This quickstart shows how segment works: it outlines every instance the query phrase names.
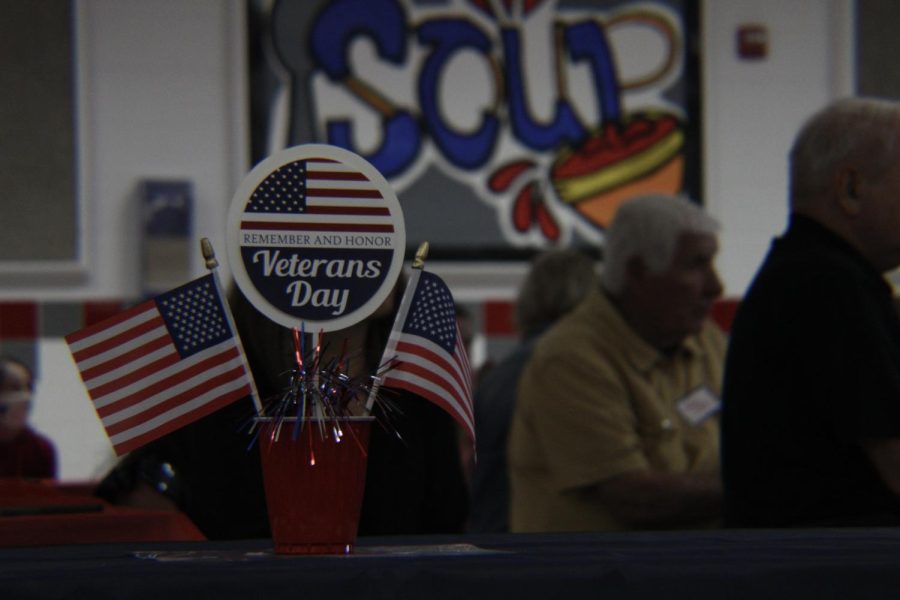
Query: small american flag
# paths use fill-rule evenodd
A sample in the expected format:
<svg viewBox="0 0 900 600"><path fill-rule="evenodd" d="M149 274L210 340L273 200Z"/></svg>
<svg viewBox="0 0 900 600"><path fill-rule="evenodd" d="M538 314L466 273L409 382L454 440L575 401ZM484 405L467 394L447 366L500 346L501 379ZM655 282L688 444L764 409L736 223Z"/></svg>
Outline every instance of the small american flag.
<svg viewBox="0 0 900 600"><path fill-rule="evenodd" d="M238 399L250 395L258 402L244 354L215 274L205 276L146 301L106 320L65 337L84 383L117 455L121 455L209 414Z"/></svg>
<svg viewBox="0 0 900 600"><path fill-rule="evenodd" d="M394 228L389 208L378 188L362 173L331 159L314 158L297 161L284 165L268 175L256 188L247 203L241 223L241 231L262 233L276 231L394 233Z"/></svg>
<svg viewBox="0 0 900 600"><path fill-rule="evenodd" d="M444 282L437 276L419 269L414 269L403 298L394 326L384 353L383 362L387 362L390 366L382 381L382 386L404 389L420 395L446 410L465 430L474 443L475 439L470 367L456 318L456 310L452 294Z"/></svg>

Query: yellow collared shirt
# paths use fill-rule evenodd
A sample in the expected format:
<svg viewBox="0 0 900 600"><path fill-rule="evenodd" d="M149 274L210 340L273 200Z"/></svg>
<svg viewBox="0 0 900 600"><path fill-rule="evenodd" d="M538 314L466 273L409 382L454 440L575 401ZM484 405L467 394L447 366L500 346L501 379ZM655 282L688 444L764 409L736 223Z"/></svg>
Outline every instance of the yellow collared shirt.
<svg viewBox="0 0 900 600"><path fill-rule="evenodd" d="M718 474L719 466L719 439L718 416L713 416L694 426L678 412L677 402L695 389L706 386L717 398L720 394L727 338L715 324L707 322L700 333L687 339L675 353L666 356L648 344L629 327L605 295L598 289L540 339L520 380L508 447L511 482L511 526L513 531L586 531L619 530L624 528L588 490L610 478L629 471L646 469L672 473Z"/></svg>

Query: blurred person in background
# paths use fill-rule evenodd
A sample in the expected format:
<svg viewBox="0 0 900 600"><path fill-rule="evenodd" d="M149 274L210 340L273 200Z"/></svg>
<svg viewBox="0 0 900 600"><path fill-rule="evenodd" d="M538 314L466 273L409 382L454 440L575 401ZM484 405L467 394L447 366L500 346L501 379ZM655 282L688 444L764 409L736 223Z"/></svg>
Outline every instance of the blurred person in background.
<svg viewBox="0 0 900 600"><path fill-rule="evenodd" d="M57 458L55 446L49 439L31 428L28 422L32 406L32 397L34 384L32 371L25 363L10 357L0 357L0 477L5 478L51 479L57 477Z"/></svg>
<svg viewBox="0 0 900 600"><path fill-rule="evenodd" d="M506 457L506 447L519 378L537 339L547 328L576 306L597 283L594 260L583 252L576 249L554 249L543 252L535 258L518 292L514 315L515 326L520 336L516 347L498 363L489 368L475 387L474 402L476 437L478 444L478 455L471 482L471 513L468 529L475 533L508 532L509 479Z"/></svg>

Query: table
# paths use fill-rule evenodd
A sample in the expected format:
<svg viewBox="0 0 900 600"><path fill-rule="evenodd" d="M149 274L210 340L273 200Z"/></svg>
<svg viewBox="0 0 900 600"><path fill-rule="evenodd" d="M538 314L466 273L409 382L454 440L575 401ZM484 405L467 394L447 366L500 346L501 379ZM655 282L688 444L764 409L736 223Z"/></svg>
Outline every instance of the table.
<svg viewBox="0 0 900 600"><path fill-rule="evenodd" d="M655 600L679 598L775 599L780 598L882 598L900 595L900 531L889 529L845 529L839 530L728 531L607 534L536 534L360 539L355 553L348 556L278 556L271 553L271 540L143 543L0 549L0 598L29 599L83 598L92 600L181 598L202 599L348 598L509 599L647 598Z"/></svg>

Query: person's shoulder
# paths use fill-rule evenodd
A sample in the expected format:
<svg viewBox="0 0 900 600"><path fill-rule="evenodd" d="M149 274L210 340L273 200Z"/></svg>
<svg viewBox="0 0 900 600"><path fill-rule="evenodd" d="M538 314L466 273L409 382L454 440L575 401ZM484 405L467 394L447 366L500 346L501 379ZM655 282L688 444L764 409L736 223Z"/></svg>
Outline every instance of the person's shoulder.
<svg viewBox="0 0 900 600"><path fill-rule="evenodd" d="M775 242L772 250L761 267L758 278L768 283L780 284L791 289L801 291L807 286L813 286L813 289L844 287L847 283L872 278L872 269L868 268L861 256L856 254L844 243L834 238L829 244L819 240L815 242L806 242L785 238Z"/></svg>
<svg viewBox="0 0 900 600"><path fill-rule="evenodd" d="M697 342L702 349L706 352L724 356L727 348L728 341L728 337L721 327L711 319L707 319L696 336Z"/></svg>
<svg viewBox="0 0 900 600"><path fill-rule="evenodd" d="M498 361L485 370L479 379L475 391L476 395L494 396L503 387L508 385L510 380L517 379L519 374L527 363L534 349L534 344L536 340L520 344Z"/></svg>
<svg viewBox="0 0 900 600"><path fill-rule="evenodd" d="M600 329L599 322L602 318L599 306L600 300L594 295L600 292L593 292L573 310L559 318L557 322L547 329L534 343L534 353L544 353L548 352L561 353L572 351L591 338L594 333Z"/></svg>
<svg viewBox="0 0 900 600"><path fill-rule="evenodd" d="M857 293L862 281L859 266L843 254L812 248L785 253L774 252L766 258L742 298L732 325L732 334L742 329L746 320L804 318L811 307L823 308L820 303L825 298L837 299L847 294Z"/></svg>
<svg viewBox="0 0 900 600"><path fill-rule="evenodd" d="M32 451L50 456L54 456L56 452L56 447L53 441L47 436L29 426L24 432L27 440L27 444L33 449Z"/></svg>
<svg viewBox="0 0 900 600"><path fill-rule="evenodd" d="M536 363L545 363L549 360L560 362L565 362L578 353L578 349L584 346L582 339L584 335L584 327L579 327L575 324L567 321L560 321L544 333L535 343L531 353L526 362L526 368Z"/></svg>

